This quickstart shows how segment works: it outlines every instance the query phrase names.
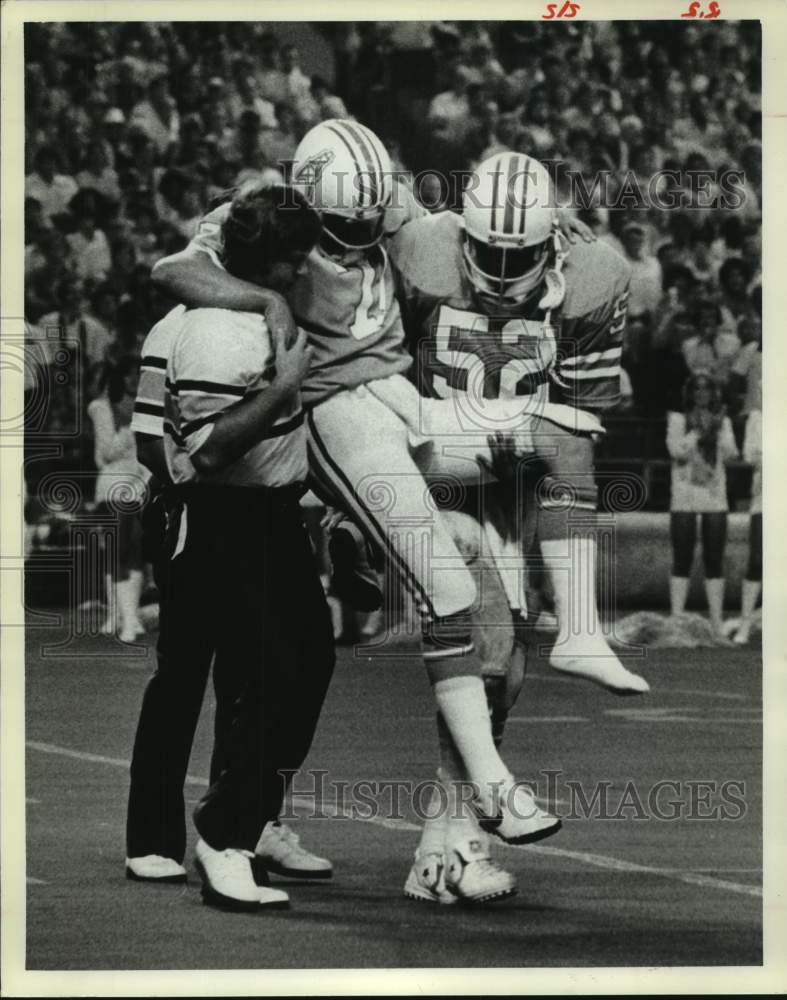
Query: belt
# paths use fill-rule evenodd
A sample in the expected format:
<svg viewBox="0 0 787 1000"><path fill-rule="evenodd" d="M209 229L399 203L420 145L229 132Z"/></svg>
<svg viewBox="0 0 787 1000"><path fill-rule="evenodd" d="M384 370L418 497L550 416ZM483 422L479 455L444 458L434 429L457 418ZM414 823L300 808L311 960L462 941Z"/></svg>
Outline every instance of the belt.
<svg viewBox="0 0 787 1000"><path fill-rule="evenodd" d="M185 504L196 507L220 507L280 509L298 506L300 500L307 490L305 483L295 483L280 487L247 487L227 485L183 484L171 487L170 495Z"/></svg>

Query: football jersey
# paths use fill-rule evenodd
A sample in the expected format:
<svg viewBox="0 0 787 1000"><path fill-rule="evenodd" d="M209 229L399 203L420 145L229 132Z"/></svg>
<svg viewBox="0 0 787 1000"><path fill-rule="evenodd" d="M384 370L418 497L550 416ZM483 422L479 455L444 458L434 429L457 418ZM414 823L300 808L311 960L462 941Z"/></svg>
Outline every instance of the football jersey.
<svg viewBox="0 0 787 1000"><path fill-rule="evenodd" d="M550 328L544 329L545 312L534 305L520 317L492 317L481 310L462 262L463 235L461 218L450 212L417 221L400 232L389 248L395 265L407 334L416 360L416 376L421 394L446 398L467 392L486 399L534 395L552 403L562 403L594 412L614 407L619 397L620 365L630 270L626 261L610 247L602 242L572 244L562 267L567 287L562 304L551 312Z"/></svg>
<svg viewBox="0 0 787 1000"><path fill-rule="evenodd" d="M381 244L366 251L361 261L345 265L331 259L315 249L311 253L287 298L296 321L308 335L313 357L310 373L302 385L304 405L314 405L333 393L408 370L413 361L405 345L401 316L395 293L395 284L386 244L407 222L426 214L403 184L397 183L384 221L386 237ZM224 203L203 219L192 245L211 255L215 263L221 264L221 226L228 213L229 205Z"/></svg>

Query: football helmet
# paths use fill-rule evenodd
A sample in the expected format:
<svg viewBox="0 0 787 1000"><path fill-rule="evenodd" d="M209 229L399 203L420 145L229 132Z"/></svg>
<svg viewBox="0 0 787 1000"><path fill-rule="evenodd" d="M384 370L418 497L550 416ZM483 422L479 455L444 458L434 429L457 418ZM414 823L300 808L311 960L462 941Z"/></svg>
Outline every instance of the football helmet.
<svg viewBox="0 0 787 1000"><path fill-rule="evenodd" d="M319 247L330 256L339 257L368 249L379 243L383 236L385 211L392 197L392 170L389 156L381 141L371 130L355 121L346 119L329 119L315 126L305 135L296 149L292 175L293 186L302 191L310 202L321 213L324 229Z"/></svg>
<svg viewBox="0 0 787 1000"><path fill-rule="evenodd" d="M472 175L463 196L464 240L464 259L467 275L482 303L503 313L516 311L544 285L548 266L554 261L553 252L558 246L558 220L553 185L546 168L538 161L527 155L511 152L494 155L483 162Z"/></svg>

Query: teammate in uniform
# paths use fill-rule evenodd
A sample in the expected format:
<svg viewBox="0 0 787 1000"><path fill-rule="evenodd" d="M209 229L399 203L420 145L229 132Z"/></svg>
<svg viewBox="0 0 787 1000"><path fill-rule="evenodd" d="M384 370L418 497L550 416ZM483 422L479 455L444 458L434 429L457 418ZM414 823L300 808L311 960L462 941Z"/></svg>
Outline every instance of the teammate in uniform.
<svg viewBox="0 0 787 1000"><path fill-rule="evenodd" d="M296 152L293 179L322 214L323 235L288 298L298 325L307 331L313 352L312 369L302 388L309 435L311 472L327 497L344 508L383 550L415 597L424 617L424 658L437 703L447 749L461 762L475 789L474 807L492 832L508 842L526 843L559 830L559 820L538 807L528 788L516 784L499 754L492 735L480 663L470 640L470 609L476 599L476 585L444 519L433 508L424 475L478 480L486 474L478 458L493 462L494 441L487 432L472 454L453 455L428 448L432 432L451 425L454 434L464 433L448 405L430 410L423 428L413 428L398 411L416 392L405 376L413 361L407 351L386 242L416 212L414 201L401 185L394 185L388 155L375 135L359 123L335 120L319 124L305 136ZM157 265L154 277L189 305L209 305L215 294L238 309L246 309L245 286L223 273L218 232L225 207L206 219L190 249ZM484 896L489 857L469 846L451 889L454 894L475 900ZM522 428L520 401L494 401L492 419ZM407 531L411 525L427 526L427 531ZM504 895L513 891L506 872Z"/></svg>
<svg viewBox="0 0 787 1000"><path fill-rule="evenodd" d="M593 416L618 402L621 348L629 280L629 265L606 244L579 242L569 250L558 228L551 180L542 164L522 154L503 153L486 160L470 178L463 205L463 217L448 213L413 222L399 233L391 246L406 329L416 361L415 373L422 396L453 402L462 413L481 412L485 401L521 399L525 411L539 417L532 456L516 452L512 469L496 462L508 484L508 501L486 506L484 534L492 545L514 617L516 638L523 639L524 577L522 566L530 539L537 533L542 559L553 586L560 630L550 658L553 667L597 682L622 695L647 692L647 682L624 669L602 635L595 597L596 559L593 514L596 508L592 438L602 429ZM426 873L430 856L438 865L441 851L447 866L455 855L451 844L468 836L453 823L444 824L428 820L405 891L450 902ZM512 657L505 681L496 686L490 700L497 715L498 736L522 683L522 666ZM433 448L456 447L452 437L435 435ZM433 405L421 400L419 418Z"/></svg>

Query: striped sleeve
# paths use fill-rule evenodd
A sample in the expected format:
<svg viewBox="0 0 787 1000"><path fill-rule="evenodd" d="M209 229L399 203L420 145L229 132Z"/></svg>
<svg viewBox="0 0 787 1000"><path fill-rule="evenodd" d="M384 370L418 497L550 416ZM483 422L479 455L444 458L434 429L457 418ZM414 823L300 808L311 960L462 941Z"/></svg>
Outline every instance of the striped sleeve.
<svg viewBox="0 0 787 1000"><path fill-rule="evenodd" d="M166 404L164 431L191 456L201 447L210 435L213 425L224 410L242 400L248 391L264 388L273 379L272 354L265 324L261 316L215 309L200 309L187 312L172 351L166 374Z"/></svg>
<svg viewBox="0 0 787 1000"><path fill-rule="evenodd" d="M565 402L590 411L604 411L616 405L620 397L620 372L629 293L629 277L627 268L597 275L599 279L594 298L578 315L566 316L562 322L558 346L558 359L553 376Z"/></svg>
<svg viewBox="0 0 787 1000"><path fill-rule="evenodd" d="M132 431L154 437L163 437L164 403L167 364L175 336L179 330L185 313L185 307L179 305L153 327L144 342L141 356L139 381L131 425Z"/></svg>

